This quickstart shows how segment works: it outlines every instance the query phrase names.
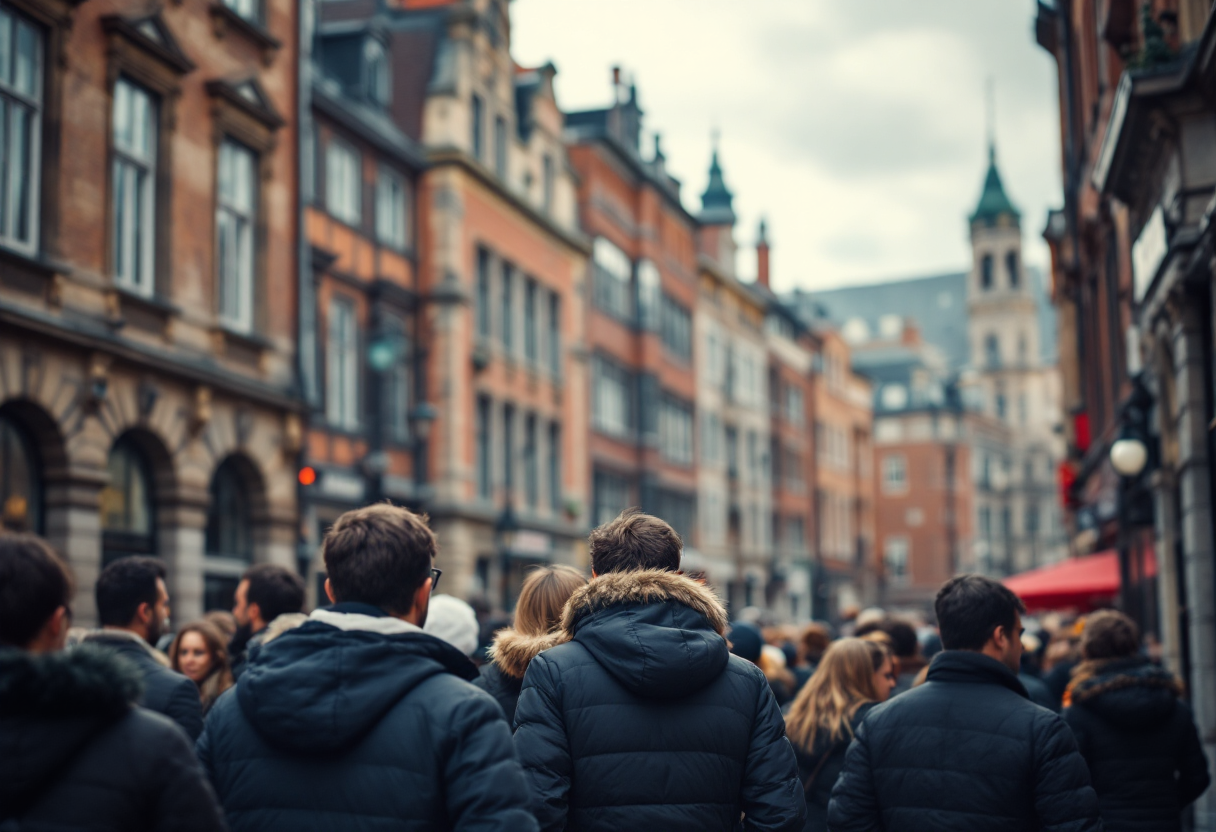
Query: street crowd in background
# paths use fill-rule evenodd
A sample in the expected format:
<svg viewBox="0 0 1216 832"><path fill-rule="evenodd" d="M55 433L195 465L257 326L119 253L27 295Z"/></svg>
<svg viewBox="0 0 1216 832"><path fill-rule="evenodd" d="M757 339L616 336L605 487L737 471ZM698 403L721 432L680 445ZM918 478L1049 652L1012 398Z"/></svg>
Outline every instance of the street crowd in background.
<svg viewBox="0 0 1216 832"><path fill-rule="evenodd" d="M1050 830L1054 832L1182 830L1186 808L1210 785L1208 766L1180 681L1162 669L1130 618L1116 611L1030 619L1018 597L1000 583L973 574L953 578L937 593L934 622L873 609L856 612L840 627L774 625L749 608L734 620L701 576L680 573L682 541L666 521L630 510L590 534L591 574L561 564L537 567L525 579L512 622L499 620L455 597L438 593L437 545L424 517L383 503L348 512L328 531L323 547L329 605L307 613L299 575L270 563L251 567L236 589L232 612L216 612L172 630L164 567L156 557L128 557L107 565L95 584L99 629L71 627L72 575L62 559L34 535L0 534L0 828L7 830L546 830L901 830Z"/></svg>

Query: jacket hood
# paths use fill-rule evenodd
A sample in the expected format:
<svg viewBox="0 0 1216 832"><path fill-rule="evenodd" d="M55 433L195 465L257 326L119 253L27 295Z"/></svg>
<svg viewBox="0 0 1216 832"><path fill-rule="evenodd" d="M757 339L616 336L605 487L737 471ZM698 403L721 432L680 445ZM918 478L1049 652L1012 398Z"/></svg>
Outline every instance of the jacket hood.
<svg viewBox="0 0 1216 832"><path fill-rule="evenodd" d="M1152 729L1167 721L1173 716L1182 688L1176 677L1143 658L1137 657L1131 659L1111 661L1100 666L1096 675L1083 679L1072 686L1071 697L1072 705L1084 707L1116 725L1127 728Z"/></svg>
<svg viewBox="0 0 1216 832"><path fill-rule="evenodd" d="M142 694L142 678L131 662L106 649L85 644L68 652L38 655L10 649L0 650L0 807L20 799L56 773L67 761L100 731L124 715Z"/></svg>
<svg viewBox="0 0 1216 832"><path fill-rule="evenodd" d="M235 690L242 713L270 745L291 753L316 754L342 751L354 745L374 727L392 707L424 681L439 674L450 673L469 681L478 675L472 662L451 645L375 610L373 614L343 614L341 604L333 610L317 611L309 622L288 631L254 652Z"/></svg>
<svg viewBox="0 0 1216 832"><path fill-rule="evenodd" d="M659 570L611 573L593 579L574 593L563 611L561 640L578 640L621 685L636 695L650 698L679 699L705 687L723 672L730 656L724 633L728 625L727 613L712 591L684 576Z"/></svg>
<svg viewBox="0 0 1216 832"><path fill-rule="evenodd" d="M1025 698L1029 698L1028 692L1015 673L999 661L979 652L964 650L946 650L936 655L930 665L926 681L931 682L989 684L997 684L1005 687Z"/></svg>
<svg viewBox="0 0 1216 832"><path fill-rule="evenodd" d="M529 664L536 655L558 644L569 640L563 631L556 631L537 636L525 634L513 628L507 628L497 633L488 651L488 658L504 675L517 680L522 680Z"/></svg>

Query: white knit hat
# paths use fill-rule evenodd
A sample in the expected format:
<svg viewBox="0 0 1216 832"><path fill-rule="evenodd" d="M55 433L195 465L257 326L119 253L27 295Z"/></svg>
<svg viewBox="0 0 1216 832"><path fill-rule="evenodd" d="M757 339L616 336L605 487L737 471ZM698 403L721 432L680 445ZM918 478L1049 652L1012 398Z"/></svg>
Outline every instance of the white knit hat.
<svg viewBox="0 0 1216 832"><path fill-rule="evenodd" d="M479 625L473 608L464 601L448 594L440 594L430 597L427 617L424 627L424 632L446 641L466 655L470 655L476 651L479 641Z"/></svg>

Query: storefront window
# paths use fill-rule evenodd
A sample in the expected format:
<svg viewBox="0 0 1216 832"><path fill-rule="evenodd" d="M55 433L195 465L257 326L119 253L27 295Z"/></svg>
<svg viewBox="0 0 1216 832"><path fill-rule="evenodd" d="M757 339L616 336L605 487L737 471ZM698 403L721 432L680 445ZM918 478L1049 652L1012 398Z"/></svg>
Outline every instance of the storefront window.
<svg viewBox="0 0 1216 832"><path fill-rule="evenodd" d="M130 438L124 437L117 442L110 453L108 467L110 481L101 491L100 501L103 536L103 566L124 556L138 554L154 554L154 509L149 468L146 458Z"/></svg>
<svg viewBox="0 0 1216 832"><path fill-rule="evenodd" d="M26 434L17 423L0 414L0 527L9 530L43 533L42 500L42 486L40 478L40 469L34 449Z"/></svg>

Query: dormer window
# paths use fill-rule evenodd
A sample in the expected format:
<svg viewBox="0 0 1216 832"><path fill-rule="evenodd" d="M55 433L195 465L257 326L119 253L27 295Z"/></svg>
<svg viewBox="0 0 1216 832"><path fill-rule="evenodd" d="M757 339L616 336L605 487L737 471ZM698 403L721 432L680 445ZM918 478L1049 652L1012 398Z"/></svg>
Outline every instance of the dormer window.
<svg viewBox="0 0 1216 832"><path fill-rule="evenodd" d="M389 70L387 54L384 45L379 41L370 37L365 43L364 50L365 80L365 94L369 100L382 108L387 108L391 102L391 78Z"/></svg>

